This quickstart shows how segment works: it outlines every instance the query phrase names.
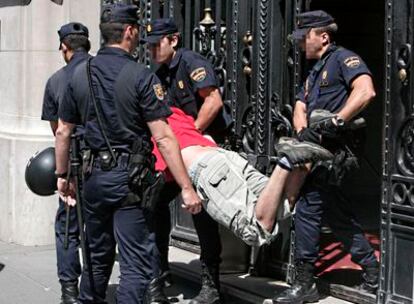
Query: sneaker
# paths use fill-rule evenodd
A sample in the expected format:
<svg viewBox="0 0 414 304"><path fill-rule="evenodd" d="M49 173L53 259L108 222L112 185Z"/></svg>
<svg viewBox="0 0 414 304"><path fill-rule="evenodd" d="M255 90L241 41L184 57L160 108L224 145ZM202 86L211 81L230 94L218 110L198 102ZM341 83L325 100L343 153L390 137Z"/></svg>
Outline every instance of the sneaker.
<svg viewBox="0 0 414 304"><path fill-rule="evenodd" d="M313 110L310 116L309 121L309 127L314 129L323 124L324 123L332 121L332 119L336 118L337 115L330 112L330 111L322 109L315 109L317 110Z"/></svg>
<svg viewBox="0 0 414 304"><path fill-rule="evenodd" d="M321 161L328 160L333 158L333 154L324 148L316 144L308 142L301 142L294 138L282 137L279 142L276 146L277 154L278 157L286 157L292 165L299 165L311 162Z"/></svg>

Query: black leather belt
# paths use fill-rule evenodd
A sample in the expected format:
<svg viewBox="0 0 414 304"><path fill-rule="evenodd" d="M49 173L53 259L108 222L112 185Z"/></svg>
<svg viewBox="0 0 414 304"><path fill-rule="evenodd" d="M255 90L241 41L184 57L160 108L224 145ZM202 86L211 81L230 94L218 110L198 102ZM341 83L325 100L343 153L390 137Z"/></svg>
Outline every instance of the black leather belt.
<svg viewBox="0 0 414 304"><path fill-rule="evenodd" d="M100 151L92 154L94 154L92 166L94 167L101 168L107 166L108 162L111 161L112 157L110 153L107 151ZM130 157L131 154L126 152L121 152L115 151L116 160L116 164L119 165L123 165L127 166L129 161Z"/></svg>

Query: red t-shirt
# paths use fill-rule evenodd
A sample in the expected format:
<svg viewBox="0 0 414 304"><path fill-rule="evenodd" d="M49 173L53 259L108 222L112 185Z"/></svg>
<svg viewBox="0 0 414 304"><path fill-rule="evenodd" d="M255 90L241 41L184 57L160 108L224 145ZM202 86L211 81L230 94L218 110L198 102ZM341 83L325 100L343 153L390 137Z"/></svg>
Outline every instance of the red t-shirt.
<svg viewBox="0 0 414 304"><path fill-rule="evenodd" d="M173 114L168 117L167 120L177 139L181 150L187 147L192 146L198 145L200 146L217 147L215 143L203 136L200 131L195 128L194 123L194 118L191 116L185 113L180 109L175 107L171 107ZM157 171L166 171L167 166L158 149L153 139L152 138L154 145L153 153L157 159L155 167ZM171 174L167 171L167 179L171 178Z"/></svg>

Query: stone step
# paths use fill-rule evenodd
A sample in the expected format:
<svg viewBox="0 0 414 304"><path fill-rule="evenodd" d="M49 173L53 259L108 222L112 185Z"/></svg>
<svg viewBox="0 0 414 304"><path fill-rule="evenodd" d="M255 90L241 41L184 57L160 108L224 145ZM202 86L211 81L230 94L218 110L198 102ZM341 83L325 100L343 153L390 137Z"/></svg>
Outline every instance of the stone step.
<svg viewBox="0 0 414 304"><path fill-rule="evenodd" d="M284 282L270 278L262 277L255 277L245 273L229 273L227 274L221 274L220 278L222 293L226 299L228 298L230 303L251 304L256 304L260 303L267 304L272 304L271 298L276 294L286 289L288 285ZM170 267L173 275L190 282L193 284L200 284L200 272L201 270L198 255L188 251L175 247L170 247L169 260L170 258ZM342 304L351 303L346 301L329 296L325 296L317 303L330 304Z"/></svg>

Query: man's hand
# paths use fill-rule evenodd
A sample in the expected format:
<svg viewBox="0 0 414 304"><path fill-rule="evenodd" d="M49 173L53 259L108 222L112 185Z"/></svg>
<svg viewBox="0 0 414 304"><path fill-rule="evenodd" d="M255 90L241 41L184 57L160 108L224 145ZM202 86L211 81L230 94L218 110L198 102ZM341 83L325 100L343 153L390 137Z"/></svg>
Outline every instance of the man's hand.
<svg viewBox="0 0 414 304"><path fill-rule="evenodd" d="M76 205L76 195L74 182L65 178L58 178L57 183L57 187L58 193L60 197L67 205L72 206L72 207Z"/></svg>
<svg viewBox="0 0 414 304"><path fill-rule="evenodd" d="M182 189L181 193L183 200L183 202L182 207L186 209L188 211L193 214L196 214L200 212L202 207L202 201L193 188L191 187L192 188L188 188Z"/></svg>
<svg viewBox="0 0 414 304"><path fill-rule="evenodd" d="M304 141L320 144L321 142L322 137L321 134L314 130L310 128L303 128L302 130L298 132L297 137L299 141Z"/></svg>

